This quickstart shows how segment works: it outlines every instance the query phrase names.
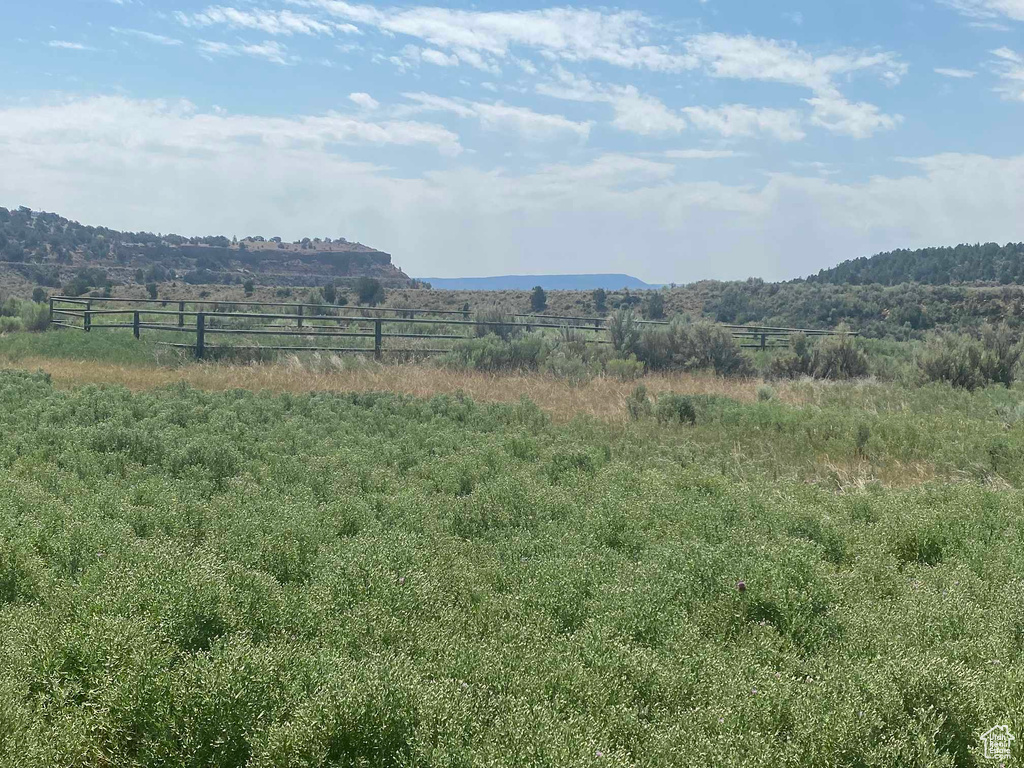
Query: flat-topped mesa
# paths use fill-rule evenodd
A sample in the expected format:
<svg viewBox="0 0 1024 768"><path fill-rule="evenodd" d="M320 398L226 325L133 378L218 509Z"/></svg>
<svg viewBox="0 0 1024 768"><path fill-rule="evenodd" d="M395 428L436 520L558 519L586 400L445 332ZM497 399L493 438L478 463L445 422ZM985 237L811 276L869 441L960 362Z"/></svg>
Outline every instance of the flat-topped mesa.
<svg viewBox="0 0 1024 768"><path fill-rule="evenodd" d="M285 248L249 247L247 241L240 241L239 246L182 245L177 247L177 256L192 262L195 269L213 272L248 272L262 278L274 278L273 283L283 285L316 285L333 281L344 283L344 278L375 277L394 287L411 286L411 278L392 264L392 255L357 243L347 243L340 247L336 243L326 244L333 247L296 248L294 243Z"/></svg>
<svg viewBox="0 0 1024 768"><path fill-rule="evenodd" d="M387 287L410 287L414 282L392 263L391 255L368 246L342 238L308 238L286 243L281 238L247 237L241 240L221 236L185 237L181 235L123 231L82 225L53 213L37 212L24 207L12 210L0 207L0 279L5 273L10 278L50 286L65 285L86 269L101 273L107 282L129 284L143 280L157 282L167 279L196 284L239 283L245 280L284 286L318 286L333 282L342 286L361 277L375 277Z"/></svg>

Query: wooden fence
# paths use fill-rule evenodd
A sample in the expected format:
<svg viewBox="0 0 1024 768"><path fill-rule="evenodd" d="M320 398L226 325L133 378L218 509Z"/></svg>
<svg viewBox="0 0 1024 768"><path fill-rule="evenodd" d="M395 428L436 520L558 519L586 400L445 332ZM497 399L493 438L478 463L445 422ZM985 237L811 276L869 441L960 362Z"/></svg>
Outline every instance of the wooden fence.
<svg viewBox="0 0 1024 768"><path fill-rule="evenodd" d="M217 350L254 350L306 352L371 353L379 360L385 352L440 354L450 349L419 346L389 347L385 339L403 339L457 341L473 336L479 327L500 331L512 325L523 330L546 329L580 332L587 343L609 344L606 318L517 314L508 316L511 322L470 319L470 311L397 308L328 307L278 302L229 302L170 300L147 300L54 296L49 299L50 321L55 326L90 332L95 329L131 329L136 339L144 329L194 335L189 342L159 342L174 347L192 350L198 360ZM813 336L836 335L836 331L722 324L744 348L764 350L787 346L794 332ZM310 342L305 344L210 345L209 337L219 335L295 339ZM334 339L367 339L364 346L332 346ZM237 312L237 307L280 308L280 312ZM412 332L409 326L440 327L441 333ZM124 309L95 308L104 303L135 305ZM668 325L667 321L638 320L643 325ZM154 304L176 309L148 308ZM431 314L439 316L431 319L421 316Z"/></svg>

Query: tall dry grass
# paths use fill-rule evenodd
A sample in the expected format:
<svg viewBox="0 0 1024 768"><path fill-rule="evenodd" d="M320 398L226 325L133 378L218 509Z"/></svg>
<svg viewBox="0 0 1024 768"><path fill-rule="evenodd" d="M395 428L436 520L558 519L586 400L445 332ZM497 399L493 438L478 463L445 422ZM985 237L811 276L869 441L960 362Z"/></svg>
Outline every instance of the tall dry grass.
<svg viewBox="0 0 1024 768"><path fill-rule="evenodd" d="M625 400L637 384L608 377L599 377L579 386L545 374L493 373L451 370L420 364L371 364L348 370L319 370L297 363L235 365L211 363L170 367L114 364L104 362L30 357L11 362L0 360L0 366L48 372L58 386L71 387L89 384L116 384L138 391L184 382L196 388L213 391L235 389L278 392L342 391L381 391L423 397L460 391L481 402L512 402L526 396L558 420L567 420L579 414L612 421L625 418ZM669 391L684 394L717 394L743 401L755 401L758 381L723 378L701 373L651 374L642 380L649 392Z"/></svg>

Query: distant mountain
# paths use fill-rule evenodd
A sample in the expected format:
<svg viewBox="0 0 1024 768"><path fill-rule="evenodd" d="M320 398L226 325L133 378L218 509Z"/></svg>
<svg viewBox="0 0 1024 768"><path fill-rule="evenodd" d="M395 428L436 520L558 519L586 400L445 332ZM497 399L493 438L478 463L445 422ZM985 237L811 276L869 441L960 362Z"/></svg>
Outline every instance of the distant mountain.
<svg viewBox="0 0 1024 768"><path fill-rule="evenodd" d="M599 288L607 290L619 290L626 288L637 290L646 290L655 289L661 286L646 283L634 277L623 274L565 274L561 275L512 275L488 277L460 278L418 278L422 281L429 283L436 290L470 290L487 291L510 290L529 290L538 285L547 290L593 290Z"/></svg>
<svg viewBox="0 0 1024 768"><path fill-rule="evenodd" d="M1024 284L1024 243L1010 243L1004 246L993 243L909 250L902 249L847 261L807 278L808 282L854 285L880 284L889 286L912 282L934 285L980 282L995 282L1003 284Z"/></svg>

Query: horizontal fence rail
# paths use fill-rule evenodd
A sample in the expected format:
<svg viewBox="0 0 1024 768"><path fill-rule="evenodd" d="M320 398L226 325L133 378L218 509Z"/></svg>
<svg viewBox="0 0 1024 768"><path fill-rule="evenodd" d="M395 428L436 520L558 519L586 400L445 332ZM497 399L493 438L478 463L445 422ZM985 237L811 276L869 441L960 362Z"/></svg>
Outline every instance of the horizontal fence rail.
<svg viewBox="0 0 1024 768"><path fill-rule="evenodd" d="M159 342L171 347L191 350L199 360L209 353L227 350L360 353L371 353L379 360L386 351L407 354L442 354L452 350L432 347L385 347L385 339L458 341L473 337L472 329L516 330L554 329L566 332L582 332L585 343L610 344L606 318L553 315L508 315L508 321L470 319L470 311L394 308L371 309L276 302L240 302L166 299L82 298L55 296L49 299L51 325L88 332L94 329L131 329L135 338L140 338L142 329L194 334L194 342ZM811 336L845 335L853 332L728 324L722 324L743 348L765 350L788 346L792 335L799 332ZM208 336L238 337L309 339L309 345L265 344L209 345ZM367 346L343 347L330 346L332 339L367 339ZM269 307L292 309L274 313L234 311L239 307ZM143 305L123 309L93 308L100 303ZM636 320L644 326L667 326L669 321ZM416 326L439 333L409 333ZM148 308L152 305L177 305L174 309ZM432 319L415 315L432 314L439 316Z"/></svg>

